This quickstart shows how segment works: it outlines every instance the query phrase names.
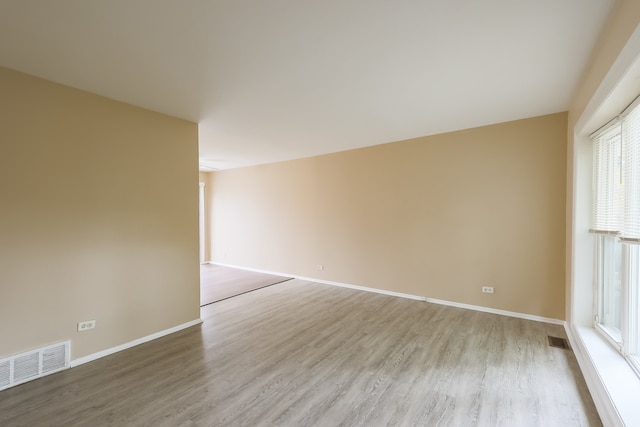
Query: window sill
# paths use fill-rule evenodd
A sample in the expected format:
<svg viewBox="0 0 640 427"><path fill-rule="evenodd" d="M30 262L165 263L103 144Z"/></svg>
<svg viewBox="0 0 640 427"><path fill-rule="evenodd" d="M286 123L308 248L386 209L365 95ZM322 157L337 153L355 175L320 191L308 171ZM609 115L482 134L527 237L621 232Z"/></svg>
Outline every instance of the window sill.
<svg viewBox="0 0 640 427"><path fill-rule="evenodd" d="M640 406L637 401L640 395L640 379L632 368L618 352L592 327L584 327L572 325L568 331L575 354L599 413L605 426L640 426Z"/></svg>

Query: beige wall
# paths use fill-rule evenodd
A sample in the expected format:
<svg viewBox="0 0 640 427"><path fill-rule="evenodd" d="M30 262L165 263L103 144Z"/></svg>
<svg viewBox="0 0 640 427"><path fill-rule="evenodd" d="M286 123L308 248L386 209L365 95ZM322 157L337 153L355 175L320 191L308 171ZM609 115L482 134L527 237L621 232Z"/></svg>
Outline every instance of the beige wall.
<svg viewBox="0 0 640 427"><path fill-rule="evenodd" d="M584 163L583 169L590 168L588 161L581 161L576 144L576 125L585 112L588 105L594 98L621 52L640 23L640 2L636 0L621 0L616 3L609 17L576 90L568 114L567 180L566 275L566 291L567 311L569 319L590 325L592 316L591 281L590 272L592 268L591 262L592 254L589 245L592 239L588 235L588 213L578 212L577 218L574 212L574 202L578 203L583 211L589 210L590 171L581 171L580 183L574 182L578 171L575 166L580 162ZM572 241L576 241L576 246L572 247ZM620 111L627 105L620 105ZM575 298L578 291L581 295ZM580 143L584 143L584 137ZM578 230L577 234L572 230Z"/></svg>
<svg viewBox="0 0 640 427"><path fill-rule="evenodd" d="M213 173L212 258L218 262L279 272L560 319L564 318L564 246L565 228L566 113L552 115L304 159ZM493 285L497 292L490 296L479 291L482 285ZM324 270L315 269L317 264L324 264Z"/></svg>
<svg viewBox="0 0 640 427"><path fill-rule="evenodd" d="M72 359L98 352L199 318L197 147L197 125L93 95L5 69L0 68L0 267L0 356L6 356L68 339L72 340ZM76 332L77 321L97 320L96 330Z"/></svg>

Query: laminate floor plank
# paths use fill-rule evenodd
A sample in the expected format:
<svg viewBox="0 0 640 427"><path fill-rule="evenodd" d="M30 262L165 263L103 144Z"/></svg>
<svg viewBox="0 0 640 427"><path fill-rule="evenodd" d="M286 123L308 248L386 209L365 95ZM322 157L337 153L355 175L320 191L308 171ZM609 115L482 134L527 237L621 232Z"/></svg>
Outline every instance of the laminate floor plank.
<svg viewBox="0 0 640 427"><path fill-rule="evenodd" d="M203 324L53 375L0 392L0 426L386 426L601 426L600 421L572 352L548 346L547 335L566 337L560 326L296 280L292 280L202 307Z"/></svg>
<svg viewBox="0 0 640 427"><path fill-rule="evenodd" d="M292 277L288 277L262 273L236 268L210 264L202 264L200 267L200 291L201 295L200 304L202 306L258 289L264 287L279 283L292 279Z"/></svg>

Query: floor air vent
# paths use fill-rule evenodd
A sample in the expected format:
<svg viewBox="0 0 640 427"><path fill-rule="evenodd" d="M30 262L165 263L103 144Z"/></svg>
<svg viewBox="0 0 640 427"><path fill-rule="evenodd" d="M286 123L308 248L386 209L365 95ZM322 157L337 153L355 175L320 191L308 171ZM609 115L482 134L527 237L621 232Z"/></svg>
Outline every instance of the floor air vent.
<svg viewBox="0 0 640 427"><path fill-rule="evenodd" d="M0 360L0 390L4 389L68 368L70 364L70 341L61 343L24 353Z"/></svg>
<svg viewBox="0 0 640 427"><path fill-rule="evenodd" d="M558 337L548 336L547 335L549 346L550 346L567 350L571 349L570 348L566 339Z"/></svg>

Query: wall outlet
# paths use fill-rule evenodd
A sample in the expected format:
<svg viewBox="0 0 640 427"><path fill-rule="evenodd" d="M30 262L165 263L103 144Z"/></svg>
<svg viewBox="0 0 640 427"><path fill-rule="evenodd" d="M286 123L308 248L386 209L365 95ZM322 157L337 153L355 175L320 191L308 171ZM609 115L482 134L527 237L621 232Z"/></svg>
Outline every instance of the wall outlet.
<svg viewBox="0 0 640 427"><path fill-rule="evenodd" d="M484 293L488 293L493 294L494 292L494 288L489 286L483 286L482 288L482 292Z"/></svg>
<svg viewBox="0 0 640 427"><path fill-rule="evenodd" d="M316 266L318 270L324 270L324 266L321 264L317 264L317 266Z"/></svg>
<svg viewBox="0 0 640 427"><path fill-rule="evenodd" d="M80 331L84 331L95 328L96 322L95 320L89 320L91 321L87 321L79 322L77 325L77 331L82 332Z"/></svg>

